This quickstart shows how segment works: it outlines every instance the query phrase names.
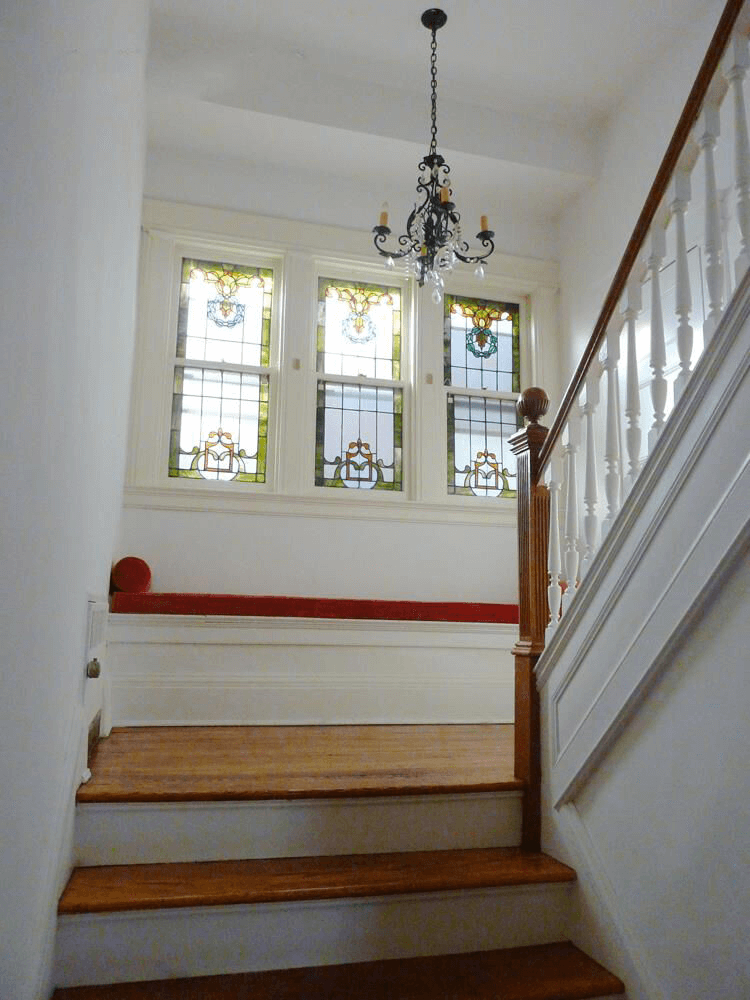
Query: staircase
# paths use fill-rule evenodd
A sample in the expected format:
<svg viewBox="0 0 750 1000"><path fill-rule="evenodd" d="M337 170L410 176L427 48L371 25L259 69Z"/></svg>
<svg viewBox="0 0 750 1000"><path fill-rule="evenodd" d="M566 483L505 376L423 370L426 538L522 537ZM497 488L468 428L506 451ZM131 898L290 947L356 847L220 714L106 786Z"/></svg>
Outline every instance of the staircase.
<svg viewBox="0 0 750 1000"><path fill-rule="evenodd" d="M622 983L566 941L575 871L548 856L520 849L523 786L513 770L513 725L493 723L476 724L365 725L119 726L96 748L90 781L78 790L76 814L76 868L60 900L56 963L57 998L218 997L521 998L577 998L622 995ZM327 628L347 630L353 621L328 619ZM139 656L137 625L130 657Z"/></svg>

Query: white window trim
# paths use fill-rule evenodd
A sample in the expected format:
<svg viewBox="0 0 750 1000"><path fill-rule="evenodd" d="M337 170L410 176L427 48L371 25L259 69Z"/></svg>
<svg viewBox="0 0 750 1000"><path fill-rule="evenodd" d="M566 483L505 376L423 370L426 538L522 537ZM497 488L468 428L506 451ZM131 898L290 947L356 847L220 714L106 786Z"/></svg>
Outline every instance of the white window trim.
<svg viewBox="0 0 750 1000"><path fill-rule="evenodd" d="M443 307L431 304L428 292L379 265L362 233L160 202L145 202L138 328L131 409L131 433L124 503L126 507L357 518L478 524L515 524L515 502L447 495L446 457L447 388L443 383ZM264 484L231 485L167 477L167 465L180 263L184 256L272 267L274 272L267 480ZM318 279L321 275L403 286L402 382L404 394L404 491L338 490L314 485L317 381L326 376L316 370L316 326ZM534 384L541 356L539 323L534 322L535 303L540 305L546 331L555 347L556 264L498 255L506 274L488 274L481 282L469 274L452 274L446 292L520 303L522 386ZM436 330L436 336L413 336L417 315L423 330ZM165 275L171 275L170 295L164 295Z"/></svg>

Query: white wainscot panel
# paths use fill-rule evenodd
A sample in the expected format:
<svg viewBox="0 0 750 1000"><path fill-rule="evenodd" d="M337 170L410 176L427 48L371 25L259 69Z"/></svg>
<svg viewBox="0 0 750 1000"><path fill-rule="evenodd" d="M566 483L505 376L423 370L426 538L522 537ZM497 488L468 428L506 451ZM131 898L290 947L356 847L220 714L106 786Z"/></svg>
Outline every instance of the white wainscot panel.
<svg viewBox="0 0 750 1000"><path fill-rule="evenodd" d="M109 664L114 725L163 724L318 724L512 722L514 697L512 648L517 638L517 626L491 624L275 619L222 616L110 615Z"/></svg>

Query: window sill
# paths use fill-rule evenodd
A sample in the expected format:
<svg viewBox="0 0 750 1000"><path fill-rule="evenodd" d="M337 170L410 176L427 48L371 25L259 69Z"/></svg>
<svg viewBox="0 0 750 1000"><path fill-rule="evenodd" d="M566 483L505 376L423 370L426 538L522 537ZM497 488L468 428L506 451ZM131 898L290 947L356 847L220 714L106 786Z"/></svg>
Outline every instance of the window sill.
<svg viewBox="0 0 750 1000"><path fill-rule="evenodd" d="M123 504L126 509L176 510L183 511L269 515L274 516L344 517L380 521L395 521L516 527L516 499L496 501L458 497L442 502L420 501L397 497L392 493L384 496L342 496L340 490L331 491L335 496L321 496L322 488L315 494L296 496L267 493L234 491L230 494L225 489L205 488L190 490L166 487L125 487Z"/></svg>

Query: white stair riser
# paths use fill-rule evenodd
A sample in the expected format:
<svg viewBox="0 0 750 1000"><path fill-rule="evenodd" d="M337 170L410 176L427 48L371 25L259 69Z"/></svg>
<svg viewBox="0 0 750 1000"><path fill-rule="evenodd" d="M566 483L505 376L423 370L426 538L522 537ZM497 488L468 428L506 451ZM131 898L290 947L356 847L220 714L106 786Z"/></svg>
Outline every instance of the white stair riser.
<svg viewBox="0 0 750 1000"><path fill-rule="evenodd" d="M521 792L494 792L473 794L245 802L89 804L76 807L76 865L97 865L217 860L515 846L521 841Z"/></svg>
<svg viewBox="0 0 750 1000"><path fill-rule="evenodd" d="M516 626L411 622L365 622L300 619L254 619L216 616L212 618L160 615L111 615L106 667L111 682L113 723L120 725L157 724L335 724L512 722L514 713L513 662L511 651L517 635Z"/></svg>
<svg viewBox="0 0 750 1000"><path fill-rule="evenodd" d="M60 917L58 925L55 977L59 987L231 973L482 950L552 942L568 937L566 918L570 887L555 885L294 903L197 908Z"/></svg>

